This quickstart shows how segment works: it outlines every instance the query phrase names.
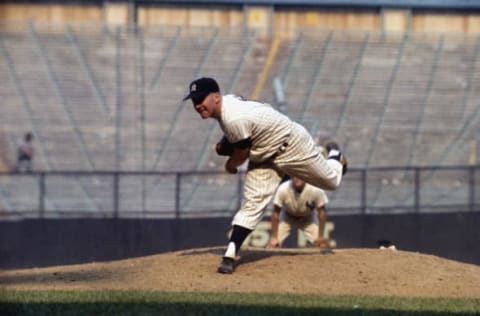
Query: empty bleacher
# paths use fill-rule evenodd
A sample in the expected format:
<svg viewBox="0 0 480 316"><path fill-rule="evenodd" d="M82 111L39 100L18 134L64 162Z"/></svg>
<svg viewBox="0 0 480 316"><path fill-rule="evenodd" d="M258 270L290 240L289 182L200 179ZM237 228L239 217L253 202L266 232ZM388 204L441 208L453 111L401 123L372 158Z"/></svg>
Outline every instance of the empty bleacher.
<svg viewBox="0 0 480 316"><path fill-rule="evenodd" d="M342 145L352 167L464 165L469 161L472 142L478 140L479 112L479 62L480 42L475 36L420 33L389 33L369 31L300 31L287 37L270 36L241 28L121 27L34 23L8 25L0 28L0 95L2 102L0 109L1 135L8 143L6 153L10 161L15 161L16 143L27 130L35 135L36 154L34 168L40 171L215 171L223 169L223 158L214 155L212 145L222 134L214 120L202 121L188 102L181 101L191 80L200 76L216 77L224 93L232 92L251 98L259 85L260 74L267 70L265 83L258 94L259 98L276 106L272 82L273 78L281 78L286 98L286 112L296 120L310 124L315 137L336 139ZM138 184L138 178L122 189L122 208L143 210L173 209L171 186L159 177L151 177ZM50 185L67 190L75 203L64 204L60 194L48 196L48 208L53 210L86 209L102 212L113 208L109 198L99 196L95 185L74 177ZM216 177L194 176L185 180L185 199L181 201L182 209L194 211L208 208L210 195L222 191L226 199L217 201L219 205L229 205L237 192L237 184ZM401 204L411 198L408 188L410 174L396 171L373 180L367 203L378 206L397 197ZM349 208L346 196L359 196L357 185L345 185L344 190L330 195L336 204ZM0 192L3 209L15 209L15 203L5 185ZM111 180L102 179L100 187L109 188ZM448 183L444 190L452 190Z"/></svg>

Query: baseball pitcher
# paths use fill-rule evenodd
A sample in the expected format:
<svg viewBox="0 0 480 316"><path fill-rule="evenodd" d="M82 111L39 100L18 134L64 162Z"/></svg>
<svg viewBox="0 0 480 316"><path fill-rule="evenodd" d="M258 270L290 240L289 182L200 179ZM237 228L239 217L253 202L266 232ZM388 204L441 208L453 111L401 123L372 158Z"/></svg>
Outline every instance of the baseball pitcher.
<svg viewBox="0 0 480 316"><path fill-rule="evenodd" d="M242 203L232 222L232 233L225 253L217 271L221 273L232 273L235 268L235 260L237 253L246 237L250 234L263 217L264 212L284 174L297 177L314 186L328 190L334 190L339 187L346 164L346 160L337 147L331 148L326 159L307 130L302 126L278 111L268 104L244 99L235 95L222 95L218 84L213 78L200 78L191 82L189 86L189 93L183 100L191 99L195 110L203 119L212 118L217 120L226 138L217 145L217 152L228 156L225 166L226 171L232 174L237 173L239 167L248 159L248 166L245 178ZM224 151L223 146L229 147Z"/></svg>

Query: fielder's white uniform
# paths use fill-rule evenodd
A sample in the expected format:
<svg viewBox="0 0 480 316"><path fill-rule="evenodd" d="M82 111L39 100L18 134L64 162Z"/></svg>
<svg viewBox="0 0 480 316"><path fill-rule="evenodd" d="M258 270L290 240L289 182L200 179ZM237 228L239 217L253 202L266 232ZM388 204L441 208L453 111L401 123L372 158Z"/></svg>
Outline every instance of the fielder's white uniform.
<svg viewBox="0 0 480 316"><path fill-rule="evenodd" d="M318 238L319 228L318 217L316 211L328 203L328 198L324 191L308 184L307 183L300 194L294 189L291 179L281 184L278 188L273 201L274 205L281 209L277 238L280 245L290 234L292 225L304 231L307 238L312 244Z"/></svg>
<svg viewBox="0 0 480 316"><path fill-rule="evenodd" d="M339 186L342 176L342 165L339 161L332 159L325 159L320 149L306 129L283 114L272 108L269 104L246 100L234 95L224 95L222 101L221 118L219 122L220 126L228 140L233 143L250 138L251 144L248 167L245 180L242 204L240 209L234 217L232 224L241 226L253 230L262 218L266 207L270 201L284 173L301 178L306 182L317 187L328 190L334 190Z"/></svg>

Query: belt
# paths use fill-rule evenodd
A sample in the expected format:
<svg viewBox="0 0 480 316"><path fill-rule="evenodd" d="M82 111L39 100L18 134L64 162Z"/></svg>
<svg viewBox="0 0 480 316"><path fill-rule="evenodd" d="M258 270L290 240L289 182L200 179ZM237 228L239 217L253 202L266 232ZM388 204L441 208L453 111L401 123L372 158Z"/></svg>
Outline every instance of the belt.
<svg viewBox="0 0 480 316"><path fill-rule="evenodd" d="M310 216L309 214L305 215L306 214L302 215L294 215L290 213L286 213L289 214L287 215L297 220L302 220L306 219Z"/></svg>

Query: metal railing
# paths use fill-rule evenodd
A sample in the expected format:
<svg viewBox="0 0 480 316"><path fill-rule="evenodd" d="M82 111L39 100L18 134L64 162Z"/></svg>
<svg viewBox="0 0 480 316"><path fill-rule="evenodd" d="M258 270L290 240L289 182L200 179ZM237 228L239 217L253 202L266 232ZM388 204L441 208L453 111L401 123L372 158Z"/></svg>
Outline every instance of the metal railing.
<svg viewBox="0 0 480 316"><path fill-rule="evenodd" d="M231 216L237 209L240 204L244 173L229 175L223 172L92 172L54 171L56 172L0 173L0 186L2 193L0 197L0 219L39 218L92 217L179 218L215 216ZM480 185L480 166L460 166L436 167L410 167L352 168L344 178L341 186L337 191L327 192L330 201L327 206L329 214L391 214L406 213L476 211L480 210L480 197L477 193ZM145 194L155 183L157 187L155 194ZM86 202L84 190L88 191L90 200Z"/></svg>

